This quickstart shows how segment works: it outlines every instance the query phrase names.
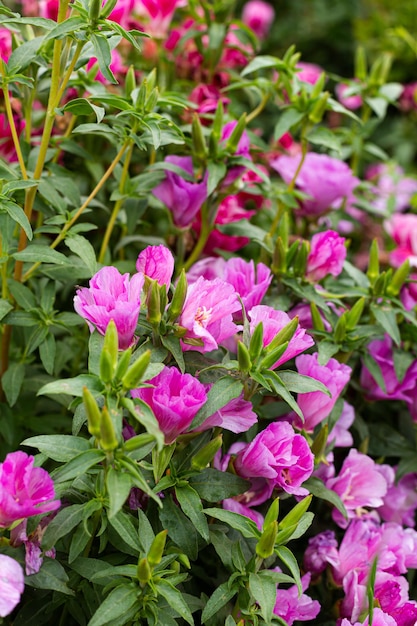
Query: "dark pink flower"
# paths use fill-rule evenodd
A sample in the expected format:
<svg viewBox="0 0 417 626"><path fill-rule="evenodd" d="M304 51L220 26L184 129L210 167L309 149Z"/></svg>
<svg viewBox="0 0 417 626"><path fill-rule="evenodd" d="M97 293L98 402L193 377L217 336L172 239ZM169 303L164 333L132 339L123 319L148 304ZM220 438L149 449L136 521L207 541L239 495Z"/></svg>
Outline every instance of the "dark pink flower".
<svg viewBox="0 0 417 626"><path fill-rule="evenodd" d="M349 519L354 518L363 507L367 507L378 508L382 505L389 486L383 472L382 472L377 464L368 456L359 452L355 449L351 449L348 456L345 460L339 473L335 478L331 478L326 482L326 487L338 494L344 504L348 514ZM335 522L343 528L346 528L348 522L337 509L333 509L332 515Z"/></svg>
<svg viewBox="0 0 417 626"><path fill-rule="evenodd" d="M292 319L284 312L276 310L271 307L264 305L257 305L250 310L248 314L250 321L250 330L252 334L257 326L261 321L263 325L263 343L264 347L268 346L275 337ZM299 324L284 353L270 369L274 369L298 355L314 345L313 340Z"/></svg>
<svg viewBox="0 0 417 626"><path fill-rule="evenodd" d="M287 422L276 422L270 424L262 431L242 450L237 454L234 464L236 472L241 476L249 479L264 478L275 486L289 493L297 495L307 495L308 491L300 485L311 476L314 468L314 457L305 438L301 435L295 433L291 425Z"/></svg>
<svg viewBox="0 0 417 626"><path fill-rule="evenodd" d="M218 348L221 343L235 334L240 329L233 321L233 314L241 308L235 291L232 286L220 279L208 280L200 277L197 281L189 286L183 309L178 324L186 329L186 333L182 340L184 350L194 349L203 352L208 352Z"/></svg>
<svg viewBox="0 0 417 626"><path fill-rule="evenodd" d="M39 467L34 467L34 458L21 451L17 451L8 454L5 459L0 465L0 528L8 527L14 522L32 516L56 510L60 505L60 501L55 499L54 483L47 471Z"/></svg>
<svg viewBox="0 0 417 626"><path fill-rule="evenodd" d="M353 174L349 166L342 161L324 154L309 152L306 156L300 171L296 179L296 187L310 198L302 201L300 211L303 215L319 216L340 205L344 198L349 197L359 181ZM299 166L301 155L291 156L285 155L271 161L271 166L280 174L284 181L288 184L293 180Z"/></svg>
<svg viewBox="0 0 417 626"><path fill-rule="evenodd" d="M147 28L147 31L154 37L161 39L165 37L175 11L177 7L184 6L184 0L140 0L140 2L145 8L151 19Z"/></svg>
<svg viewBox="0 0 417 626"><path fill-rule="evenodd" d="M328 361L326 365L319 365L318 360L318 352L311 355L301 355L296 358L296 365L298 373L314 379L324 384L331 393L330 397L323 392L319 391L298 394L297 398L297 402L303 414L305 422L303 424L298 417L296 425L309 432L313 431L316 425L320 423L329 416L337 400L340 396L344 388L349 381L352 371L350 367L332 358Z"/></svg>
<svg viewBox="0 0 417 626"><path fill-rule="evenodd" d="M165 173L165 179L153 189L153 194L171 211L174 224L180 228L188 228L196 217L202 205L207 198L207 176L201 181L190 182L178 174L168 170ZM187 156L181 157L173 155L166 157L165 161L177 166L182 169L188 174L194 176L192 158Z"/></svg>
<svg viewBox="0 0 417 626"><path fill-rule="evenodd" d="M152 386L132 390L131 393L134 398L139 398L148 404L153 411L158 421L160 429L164 433L166 444L170 444L181 434L186 432L197 412L207 400L206 387L190 374L182 374L174 367L164 367L161 373L147 382Z"/></svg>
<svg viewBox="0 0 417 626"><path fill-rule="evenodd" d="M130 278L128 273L121 275L115 267L110 266L103 268L92 277L89 283L89 288L78 289L74 298L74 307L77 313L86 320L92 332L95 326L100 334L104 335L111 319L113 319L117 329L119 341L119 349L124 350L132 345L140 311L140 297L145 277L141 274L137 274Z"/></svg>
<svg viewBox="0 0 417 626"><path fill-rule="evenodd" d="M399 267L404 261L408 259L411 266L417 267L417 215L409 213L407 214L395 214L388 220L384 222L385 229L394 241L397 247L390 254L390 262L395 267Z"/></svg>
<svg viewBox="0 0 417 626"><path fill-rule="evenodd" d="M304 593L300 595L297 586L294 585L287 589L278 588L276 601L273 612L284 620L288 626L292 626L295 621L308 621L313 620L317 616L321 609L320 604L317 600L312 600L311 597ZM303 592L307 590L312 575L308 573L301 577L301 584Z"/></svg>
<svg viewBox="0 0 417 626"><path fill-rule="evenodd" d="M220 89L216 85L201 83L193 89L189 96L189 100L197 105L196 112L204 118L208 114L214 114L217 108L219 100L221 101L225 108L226 108L230 101L226 96L221 93Z"/></svg>
<svg viewBox="0 0 417 626"><path fill-rule="evenodd" d="M19 603L21 595L24 590L24 575L23 570L19 563L12 558L6 555L0 554L0 617L3 618L10 614Z"/></svg>
<svg viewBox="0 0 417 626"><path fill-rule="evenodd" d="M318 282L330 274L337 277L342 271L347 252L345 245L345 239L332 230L329 230L313 235L310 245L310 251L307 259L306 278L313 282Z"/></svg>
<svg viewBox="0 0 417 626"><path fill-rule="evenodd" d="M407 112L417 110L417 81L409 84L404 84L402 93L399 99L399 106L402 111Z"/></svg>
<svg viewBox="0 0 417 626"><path fill-rule="evenodd" d="M214 228L211 232L205 245L204 250L206 254L212 254L219 250L225 250L232 252L238 250L248 244L250 239L244 236L231 235L220 232L216 226L228 224L245 219L248 220L255 214L255 211L245 209L240 200L238 195L229 195L220 202L214 222ZM201 228L199 220L193 225L198 234ZM235 170L239 168L231 168Z"/></svg>
<svg viewBox="0 0 417 626"><path fill-rule="evenodd" d="M339 418L329 434L328 439L328 443L333 442L335 447L351 447L353 444L353 438L349 430L355 419L355 408L345 401L344 400L342 412Z"/></svg>
<svg viewBox="0 0 417 626"><path fill-rule="evenodd" d="M232 285L241 298L246 311L250 311L254 307L260 304L268 289L273 277L272 273L268 267L262 263L254 264L253 260L249 261L236 257L226 261L224 269L224 280Z"/></svg>
<svg viewBox="0 0 417 626"><path fill-rule="evenodd" d="M337 567L339 560L338 549L337 551L338 544L333 531L327 530L309 539L307 549L305 550L303 563L304 569L311 573L313 577L316 577L322 573L326 568L328 564Z"/></svg>
<svg viewBox="0 0 417 626"><path fill-rule="evenodd" d="M23 520L20 524L12 529L10 533L10 544L16 547L23 544L25 548L25 567L26 575L30 575L38 573L42 565L44 556L51 558L55 558L56 554L55 547L43 552L41 546L42 539L48 525L55 515L55 512L44 517L32 533L28 537L27 532L27 519Z"/></svg>
<svg viewBox="0 0 417 626"><path fill-rule="evenodd" d="M144 276L156 281L160 286L165 285L168 291L170 286L174 267L174 258L170 250L165 245L159 245L155 246L149 246L142 251L139 255L136 264L136 268L138 272L143 274Z"/></svg>
<svg viewBox="0 0 417 626"><path fill-rule="evenodd" d="M296 74L297 78L301 81L309 84L314 85L322 74L324 70L319 66L315 64L301 61L297 63L296 68L298 70Z"/></svg>
<svg viewBox="0 0 417 626"><path fill-rule="evenodd" d="M258 38L263 39L267 36L275 16L275 12L272 6L268 3L261 0L250 0L244 4L242 15L242 21L250 28L254 31Z"/></svg>

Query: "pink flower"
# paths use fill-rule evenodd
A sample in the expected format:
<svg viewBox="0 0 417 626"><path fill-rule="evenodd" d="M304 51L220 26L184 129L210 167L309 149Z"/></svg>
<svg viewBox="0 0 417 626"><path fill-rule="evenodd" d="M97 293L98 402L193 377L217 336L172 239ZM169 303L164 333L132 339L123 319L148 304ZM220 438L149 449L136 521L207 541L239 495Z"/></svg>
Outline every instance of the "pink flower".
<svg viewBox="0 0 417 626"><path fill-rule="evenodd" d="M368 167L366 173L366 178L376 183L372 190L376 196L371 203L376 210L383 213L403 212L409 207L413 196L417 191L417 179L411 177L405 176L404 170L399 166L394 164L381 163Z"/></svg>
<svg viewBox="0 0 417 626"><path fill-rule="evenodd" d="M336 568L339 561L339 557L337 549L338 546L334 531L327 530L309 539L307 548L304 554L304 559L303 561L304 569L311 573L315 577L321 574L326 568L329 563Z"/></svg>
<svg viewBox="0 0 417 626"><path fill-rule="evenodd" d="M5 459L0 465L0 528L8 527L14 522L28 517L55 510L60 507L60 501L55 499L54 484L47 471L39 467L34 467L34 458L21 451L17 451L8 454Z"/></svg>
<svg viewBox="0 0 417 626"><path fill-rule="evenodd" d="M315 64L311 63L303 62L298 62L295 69L299 70L296 74L297 78L301 81L309 84L314 85L322 74L324 70L319 66Z"/></svg>
<svg viewBox="0 0 417 626"><path fill-rule="evenodd" d="M299 594L297 586L294 585L287 589L277 589L277 596L275 605L273 611L274 614L279 616L286 622L288 626L292 626L295 621L309 621L314 619L320 611L321 607L317 600L313 600L305 593ZM303 593L308 588L312 574L308 573L301 577L301 582Z"/></svg>
<svg viewBox="0 0 417 626"><path fill-rule="evenodd" d="M19 603L21 595L24 590L24 575L23 570L19 563L12 558L6 555L0 554L0 617L3 618L10 614Z"/></svg>
<svg viewBox="0 0 417 626"><path fill-rule="evenodd" d="M334 442L334 447L351 447L353 444L353 438L349 430L355 419L355 410L350 404L345 401L344 400L342 412L339 418L329 434L328 439L328 443Z"/></svg>
<svg viewBox="0 0 417 626"><path fill-rule="evenodd" d="M313 282L318 282L329 274L333 276L338 276L342 271L347 252L345 245L345 239L339 236L338 233L332 230L328 230L314 235L311 240L310 251L307 259L306 278Z"/></svg>
<svg viewBox="0 0 417 626"><path fill-rule="evenodd" d="M223 95L218 87L214 84L209 84L201 83L194 88L190 94L188 99L197 105L196 112L201 116L207 116L207 114L214 114L220 100L226 108L230 101L227 97Z"/></svg>
<svg viewBox="0 0 417 626"><path fill-rule="evenodd" d="M27 519L23 520L18 526L13 528L10 533L10 543L15 547L24 544L25 548L25 567L26 575L31 575L39 572L43 562L43 555L54 559L56 555L55 547L42 553L41 544L43 536L49 523L55 515L55 512L44 517L32 533L27 537Z"/></svg>
<svg viewBox="0 0 417 626"><path fill-rule="evenodd" d="M237 454L234 464L236 472L241 476L249 479L264 478L275 486L289 493L302 496L308 494L307 490L300 485L311 476L314 468L314 457L305 438L301 435L295 433L291 425L287 422L276 422L270 424L262 431L242 450Z"/></svg>
<svg viewBox="0 0 417 626"><path fill-rule="evenodd" d="M372 626L398 626L398 622L392 617L383 611L379 608L373 608L373 615ZM340 626L369 626L369 615L364 622L356 622L354 623L345 618L342 619ZM414 626L414 623L410 623L410 626Z"/></svg>
<svg viewBox="0 0 417 626"><path fill-rule="evenodd" d="M329 416L336 402L350 378L352 371L350 367L344 364L340 363L335 359L331 358L326 365L319 365L318 360L318 352L311 355L301 355L296 358L296 365L298 373L312 378L324 384L331 393L331 397L320 391L297 394L297 402L303 414L305 420L304 425L297 416L297 426L304 429L308 432L312 432L316 425L320 423Z"/></svg>
<svg viewBox="0 0 417 626"><path fill-rule="evenodd" d="M344 198L349 197L359 181L353 174L349 166L342 161L324 154L309 152L306 156L300 171L296 179L296 187L310 198L302 201L300 209L300 214L318 216L340 205ZM293 180L300 162L301 155L291 156L283 155L271 162L271 167L276 170L287 184Z"/></svg>
<svg viewBox="0 0 417 626"><path fill-rule="evenodd" d="M415 513L417 509L417 473L409 473L400 478L397 484L392 484L389 488L385 497L383 505L377 511L385 522L393 522L414 528L415 526Z"/></svg>
<svg viewBox="0 0 417 626"><path fill-rule="evenodd" d="M203 251L207 254L212 254L219 250L225 250L233 252L243 247L249 243L250 239L244 236L231 235L220 232L216 227L245 219L249 220L255 213L255 211L245 209L241 203L238 195L229 195L220 202L214 222L214 229L211 231ZM193 226L198 234L201 229L201 224L199 218ZM232 170L236 170L240 168L232 168Z"/></svg>
<svg viewBox="0 0 417 626"><path fill-rule="evenodd" d="M74 307L77 313L86 320L92 332L95 326L100 334L104 335L111 318L116 325L119 339L119 349L124 350L132 345L137 324L140 308L140 296L144 281L143 274L137 274L130 278L128 273L121 275L115 267L110 266L101 268L89 281L89 288L78 289L74 298Z"/></svg>
<svg viewBox="0 0 417 626"><path fill-rule="evenodd" d="M196 414L206 401L207 397L204 385L190 374L182 374L174 367L164 367L161 373L147 382L154 387L145 387L132 390L131 394L135 398L139 398L148 404L153 411L158 421L160 429L164 433L166 444L170 444L181 434L186 432Z"/></svg>
<svg viewBox="0 0 417 626"><path fill-rule="evenodd" d="M403 90L399 100L399 106L402 111L407 112L414 110L417 110L417 81L412 83L403 85Z"/></svg>
<svg viewBox="0 0 417 626"><path fill-rule="evenodd" d="M142 251L139 255L136 264L136 268L138 272L144 274L144 276L156 281L160 286L165 285L167 289L169 289L174 268L174 258L170 250L165 245L160 245L156 246L149 246Z"/></svg>
<svg viewBox="0 0 417 626"><path fill-rule="evenodd" d="M214 414L208 418L195 430L200 431L207 430L214 427L220 427L226 430L236 433L240 433L248 431L253 425L257 423L257 415L253 410L253 406L251 402L244 399L242 394L236 398L231 400ZM212 385L208 385L207 392Z"/></svg>
<svg viewBox="0 0 417 626"><path fill-rule="evenodd" d="M271 307L264 305L257 305L250 310L248 314L250 321L250 332L253 333L257 325L262 321L263 327L263 343L264 347L268 346L275 337L291 320L285 312L276 310ZM270 369L274 369L298 355L314 345L313 339L307 334L305 330L298 325L298 326L284 353Z"/></svg>
<svg viewBox="0 0 417 626"><path fill-rule="evenodd" d="M223 509L234 512L249 518L249 519L253 520L261 532L264 522L264 518L261 513L243 504L237 500L233 498L229 498L222 501L222 505Z"/></svg>
<svg viewBox="0 0 417 626"><path fill-rule="evenodd" d="M361 88L352 81L352 84L341 83L336 85L336 92L337 98L342 105L348 109L355 110L361 107L363 103L362 97L358 91Z"/></svg>
<svg viewBox="0 0 417 626"><path fill-rule="evenodd" d="M355 449L351 449L343 464L338 476L329 479L326 484L327 488L332 490L338 494L344 504L350 520L357 515L357 510L367 507L376 508L382 506L386 494L389 486L383 473L375 462L368 456L359 452ZM337 509L333 509L332 515L335 522L344 529L347 525L347 521Z"/></svg>
<svg viewBox="0 0 417 626"><path fill-rule="evenodd" d="M183 350L194 349L203 352L208 352L218 348L221 343L235 334L240 329L233 321L233 314L241 308L235 291L232 286L218 278L210 281L200 277L197 281L189 286L182 313L179 319L179 325L188 330L182 340Z"/></svg>
<svg viewBox="0 0 417 626"><path fill-rule="evenodd" d="M417 215L409 213L407 214L395 214L388 220L384 222L385 231L392 237L397 247L390 254L390 262L395 267L399 267L407 258L413 267L417 267Z"/></svg>
<svg viewBox="0 0 417 626"><path fill-rule="evenodd" d="M272 6L268 3L261 0L249 0L244 6L242 14L242 21L251 29L252 29L259 39L263 39L267 36L275 17L275 12Z"/></svg>
<svg viewBox="0 0 417 626"><path fill-rule="evenodd" d="M246 311L253 310L254 307L260 304L268 289L273 277L272 273L268 267L262 263L254 264L253 260L247 261L237 257L229 259L225 264L224 273L224 280L232 285L241 298Z"/></svg>
<svg viewBox="0 0 417 626"><path fill-rule="evenodd" d="M153 189L153 194L168 207L172 214L172 218L175 225L180 228L188 228L196 217L202 205L207 198L207 174L201 182L191 182L183 178L178 174L168 170L165 173L165 179ZM167 156L165 162L178 166L193 177L193 165L191 157Z"/></svg>
<svg viewBox="0 0 417 626"><path fill-rule="evenodd" d="M184 6L184 0L140 0L141 3L145 8L151 19L148 26L147 31L151 33L153 37L161 39L165 37L175 11L177 7Z"/></svg>

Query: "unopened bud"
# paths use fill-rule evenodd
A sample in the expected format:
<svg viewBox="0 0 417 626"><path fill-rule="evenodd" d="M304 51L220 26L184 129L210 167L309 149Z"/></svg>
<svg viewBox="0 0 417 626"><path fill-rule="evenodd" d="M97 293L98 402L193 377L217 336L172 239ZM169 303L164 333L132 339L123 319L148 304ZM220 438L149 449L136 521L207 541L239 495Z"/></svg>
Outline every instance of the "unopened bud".
<svg viewBox="0 0 417 626"><path fill-rule="evenodd" d="M82 394L87 416L87 427L90 434L96 438L100 437L101 433L100 425L101 423L101 412L94 397L88 388L84 386Z"/></svg>
<svg viewBox="0 0 417 626"><path fill-rule="evenodd" d="M248 348L247 348L242 341L238 341L237 348L237 352L239 371L244 373L248 373L252 366L250 355Z"/></svg>
<svg viewBox="0 0 417 626"><path fill-rule="evenodd" d="M262 352L263 348L263 323L259 322L255 328L252 334L250 341L249 348L249 352L250 358L252 362L256 362Z"/></svg>
<svg viewBox="0 0 417 626"><path fill-rule="evenodd" d="M230 136L226 143L226 149L229 154L235 154L240 140L246 128L246 113L243 113L239 119Z"/></svg>
<svg viewBox="0 0 417 626"><path fill-rule="evenodd" d="M148 562L151 568L152 568L159 564L162 558L164 552L165 546L168 530L163 530L156 535L151 545L147 556Z"/></svg>
<svg viewBox="0 0 417 626"><path fill-rule="evenodd" d="M129 368L124 376L122 380L123 389L128 390L135 389L142 379L150 362L151 356L151 350L147 350L142 354L138 358Z"/></svg>
<svg viewBox="0 0 417 626"><path fill-rule="evenodd" d="M261 536L256 546L256 554L263 559L269 558L274 553L275 545L278 529L278 523L276 520L271 522L267 525L263 531Z"/></svg>
<svg viewBox="0 0 417 626"><path fill-rule="evenodd" d="M137 568L137 576L140 584L143 588L152 578L152 573L151 568L146 557L139 560Z"/></svg>
<svg viewBox="0 0 417 626"><path fill-rule="evenodd" d="M202 161L204 164L207 154L207 149L202 127L199 117L196 113L194 113L192 123L192 135L193 153L201 164Z"/></svg>
<svg viewBox="0 0 417 626"><path fill-rule="evenodd" d="M396 270L389 285L387 287L386 291L388 296L394 296L398 295L406 280L409 274L410 268L410 263L407 258L402 265Z"/></svg>
<svg viewBox="0 0 417 626"><path fill-rule="evenodd" d="M220 434L212 440L201 449L193 456L191 460L191 464L192 468L199 471L204 469L214 458L217 452L222 446L222 435Z"/></svg>
<svg viewBox="0 0 417 626"><path fill-rule="evenodd" d="M172 298L171 303L168 309L168 320L171 324L179 317L182 312L188 288L186 274L184 268L180 275Z"/></svg>
<svg viewBox="0 0 417 626"><path fill-rule="evenodd" d="M321 122L325 113L327 109L327 105L330 94L329 92L323 92L321 96L313 106L309 114L308 113L308 118L312 123L317 124Z"/></svg>
<svg viewBox="0 0 417 626"><path fill-rule="evenodd" d="M101 420L100 425L100 445L103 450L108 451L112 451L118 448L118 441L116 435L114 426L108 410L105 405L102 410Z"/></svg>
<svg viewBox="0 0 417 626"><path fill-rule="evenodd" d="M349 331L355 329L362 315L366 301L364 297L363 297L358 300L346 314L346 330Z"/></svg>
<svg viewBox="0 0 417 626"><path fill-rule="evenodd" d="M367 274L369 280L372 287L379 276L380 271L379 262L379 252L378 243L376 239L374 239L371 244L370 251L369 262Z"/></svg>
<svg viewBox="0 0 417 626"><path fill-rule="evenodd" d="M159 288L157 281L152 281L149 288L147 298L147 319L152 326L158 326L160 322L162 317L161 312L161 306Z"/></svg>

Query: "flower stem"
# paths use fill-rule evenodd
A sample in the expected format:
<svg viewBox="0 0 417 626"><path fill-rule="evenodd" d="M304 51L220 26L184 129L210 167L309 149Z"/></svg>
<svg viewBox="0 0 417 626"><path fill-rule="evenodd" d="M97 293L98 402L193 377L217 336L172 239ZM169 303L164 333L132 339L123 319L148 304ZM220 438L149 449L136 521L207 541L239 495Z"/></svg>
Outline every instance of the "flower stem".
<svg viewBox="0 0 417 626"><path fill-rule="evenodd" d="M264 94L260 102L257 106L252 112L247 115L246 119L246 123L249 124L254 119L262 112L266 105L269 100L270 96L269 94Z"/></svg>
<svg viewBox="0 0 417 626"><path fill-rule="evenodd" d="M14 146L18 160L22 175L23 179L27 180L28 177L21 149L14 118L9 94L8 85L4 84L2 89L4 98L4 102L6 113L12 136ZM0 73L4 78L3 60L0 63Z"/></svg>

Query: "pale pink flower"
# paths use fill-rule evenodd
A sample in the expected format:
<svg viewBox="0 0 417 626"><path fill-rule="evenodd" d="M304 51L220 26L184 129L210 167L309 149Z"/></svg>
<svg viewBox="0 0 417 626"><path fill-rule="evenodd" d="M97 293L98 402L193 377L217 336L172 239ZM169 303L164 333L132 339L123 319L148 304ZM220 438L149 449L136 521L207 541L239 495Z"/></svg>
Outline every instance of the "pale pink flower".
<svg viewBox="0 0 417 626"><path fill-rule="evenodd" d="M347 164L340 160L327 155L310 152L306 156L300 171L296 179L296 187L309 197L301 202L300 214L312 216L322 215L332 209L338 207L343 200L351 195L353 190L359 182ZM302 155L290 156L283 155L271 161L271 167L276 170L287 184L293 180L299 165Z"/></svg>
<svg viewBox="0 0 417 626"><path fill-rule="evenodd" d="M275 337L291 320L285 312L276 310L271 307L264 305L257 305L248 312L248 316L250 320L250 330L252 334L259 323L262 322L263 326L263 344L266 348ZM298 355L314 345L313 340L299 324L284 353L270 369L274 369Z"/></svg>
<svg viewBox="0 0 417 626"><path fill-rule="evenodd" d="M21 451L17 451L8 454L5 459L0 465L0 528L8 527L16 521L32 516L56 510L60 505L60 500L54 500L55 496L54 483L46 470L34 466L34 458Z"/></svg>
<svg viewBox="0 0 417 626"><path fill-rule="evenodd" d="M409 213L407 214L395 214L388 220L384 222L385 229L392 238L397 246L390 254L390 263L395 267L399 267L404 261L408 259L411 266L417 267L417 215Z"/></svg>
<svg viewBox="0 0 417 626"><path fill-rule="evenodd" d="M375 195L371 202L372 206L379 212L383 213L404 212L410 205L413 195L417 193L417 179L405 175L404 170L396 164L388 163L379 163L368 168L366 172L366 178L375 184L372 190Z"/></svg>
<svg viewBox="0 0 417 626"><path fill-rule="evenodd" d="M273 611L274 614L279 616L286 622L288 626L292 626L295 621L308 621L313 620L317 616L321 609L320 604L317 600L312 600L311 597L304 593L300 595L297 586L294 585L287 589L277 588L277 596L275 605ZM301 584L303 592L307 590L312 575L308 573L301 577Z"/></svg>
<svg viewBox="0 0 417 626"><path fill-rule="evenodd" d="M373 615L372 626L398 626L398 622L394 618L383 611L379 608L373 608ZM363 622L352 622L346 618L343 618L339 626L369 626L369 616L367 616ZM414 623L410 623L409 626L414 626Z"/></svg>
<svg viewBox="0 0 417 626"><path fill-rule="evenodd" d="M189 286L181 315L178 322L187 331L182 339L183 351L192 349L204 352L208 352L218 348L221 343L238 332L239 328L233 321L233 314L241 308L235 291L231 285L218 278L210 281L200 277L197 281Z"/></svg>
<svg viewBox="0 0 417 626"><path fill-rule="evenodd" d="M24 590L24 576L23 569L17 561L6 555L0 554L0 617L3 618L10 614L19 603L21 595Z"/></svg>
<svg viewBox="0 0 417 626"><path fill-rule="evenodd" d="M353 80L351 84L342 83L336 84L336 94L337 98L341 104L345 107L350 110L355 110L361 107L363 103L362 95L358 92L360 88Z"/></svg>
<svg viewBox="0 0 417 626"><path fill-rule="evenodd" d="M144 276L156 281L160 286L165 285L167 289L169 289L174 269L174 258L169 248L163 245L159 245L155 246L149 246L142 251L139 255L136 264L136 268L138 272L143 274Z"/></svg>
<svg viewBox="0 0 417 626"><path fill-rule="evenodd" d="M317 391L297 394L297 402L304 416L304 424L297 415L296 422L298 427L303 428L308 432L312 432L316 426L329 416L337 400L340 396L347 383L349 382L352 371L350 367L332 358L328 361L326 365L319 365L318 360L318 352L311 355L301 355L296 358L296 365L298 373L314 379L324 384L330 392L330 397L321 391Z"/></svg>
<svg viewBox="0 0 417 626"><path fill-rule="evenodd" d="M262 431L242 450L238 452L234 464L236 472L241 476L248 479L263 478L272 483L275 487L280 488L288 493L298 495L308 495L308 489L301 487L302 483L310 477L314 468L314 457L305 438L301 435L295 433L291 425L286 422L275 422L270 424Z"/></svg>
<svg viewBox="0 0 417 626"><path fill-rule="evenodd" d="M275 12L272 5L262 0L250 0L244 4L242 15L242 21L251 29L252 29L259 39L263 39L267 36L275 17Z"/></svg>
<svg viewBox="0 0 417 626"><path fill-rule="evenodd" d="M345 401L344 400L342 412L340 416L330 432L328 438L328 443L334 442L334 447L352 447L353 443L353 439L352 435L349 431L350 426L352 425L355 419L355 412L354 407Z"/></svg>
<svg viewBox="0 0 417 626"><path fill-rule="evenodd" d="M323 72L324 71L321 67L316 64L305 62L299 61L296 66L297 71L296 75L299 80L306 83L313 85L315 84Z"/></svg>
<svg viewBox="0 0 417 626"><path fill-rule="evenodd" d="M392 484L389 488L385 497L383 505L377 511L385 522L393 522L414 528L415 526L415 515L417 508L417 473L410 473L401 477L397 484Z"/></svg>
<svg viewBox="0 0 417 626"><path fill-rule="evenodd" d="M148 404L156 416L160 429L164 434L166 444L171 444L181 434L186 432L199 409L205 404L207 397L205 386L189 373L182 374L174 367L165 367L159 374L147 382L153 387L144 387L132 390L131 393L134 398L139 398Z"/></svg>
<svg viewBox="0 0 417 626"><path fill-rule="evenodd" d="M345 245L345 239L336 232L329 230L313 235L310 245L310 251L307 258L306 278L313 282L318 282L330 274L337 277L342 271L347 252Z"/></svg>
<svg viewBox="0 0 417 626"><path fill-rule="evenodd" d="M350 520L357 515L357 511L365 507L369 507L376 508L382 506L386 494L389 486L385 477L376 463L368 456L359 452L355 449L351 449L348 456L345 460L339 473L335 478L331 478L326 482L326 487L338 494L344 504ZM348 522L338 510L334 508L332 514L334 521L343 528L346 528Z"/></svg>
<svg viewBox="0 0 417 626"><path fill-rule="evenodd" d="M140 297L145 277L141 274L137 274L130 278L128 273L121 275L115 267L109 266L101 269L91 278L88 288L82 288L78 289L74 298L74 307L77 313L86 320L91 332L97 327L98 332L104 335L110 320L114 321L117 329L119 341L119 349L124 350L132 345L140 311Z"/></svg>
<svg viewBox="0 0 417 626"><path fill-rule="evenodd" d="M257 415L253 410L253 406L251 402L244 399L243 394L231 400L214 414L205 420L199 427L194 430L201 431L216 427L220 427L226 430L236 433L240 433L248 431L253 425L257 423ZM209 391L211 385L207 385L207 391Z"/></svg>
<svg viewBox="0 0 417 626"><path fill-rule="evenodd" d="M337 551L338 544L333 531L326 530L309 539L308 546L305 551L303 561L304 569L311 573L313 577L319 576L326 568L328 564L337 567L339 560L338 549Z"/></svg>

